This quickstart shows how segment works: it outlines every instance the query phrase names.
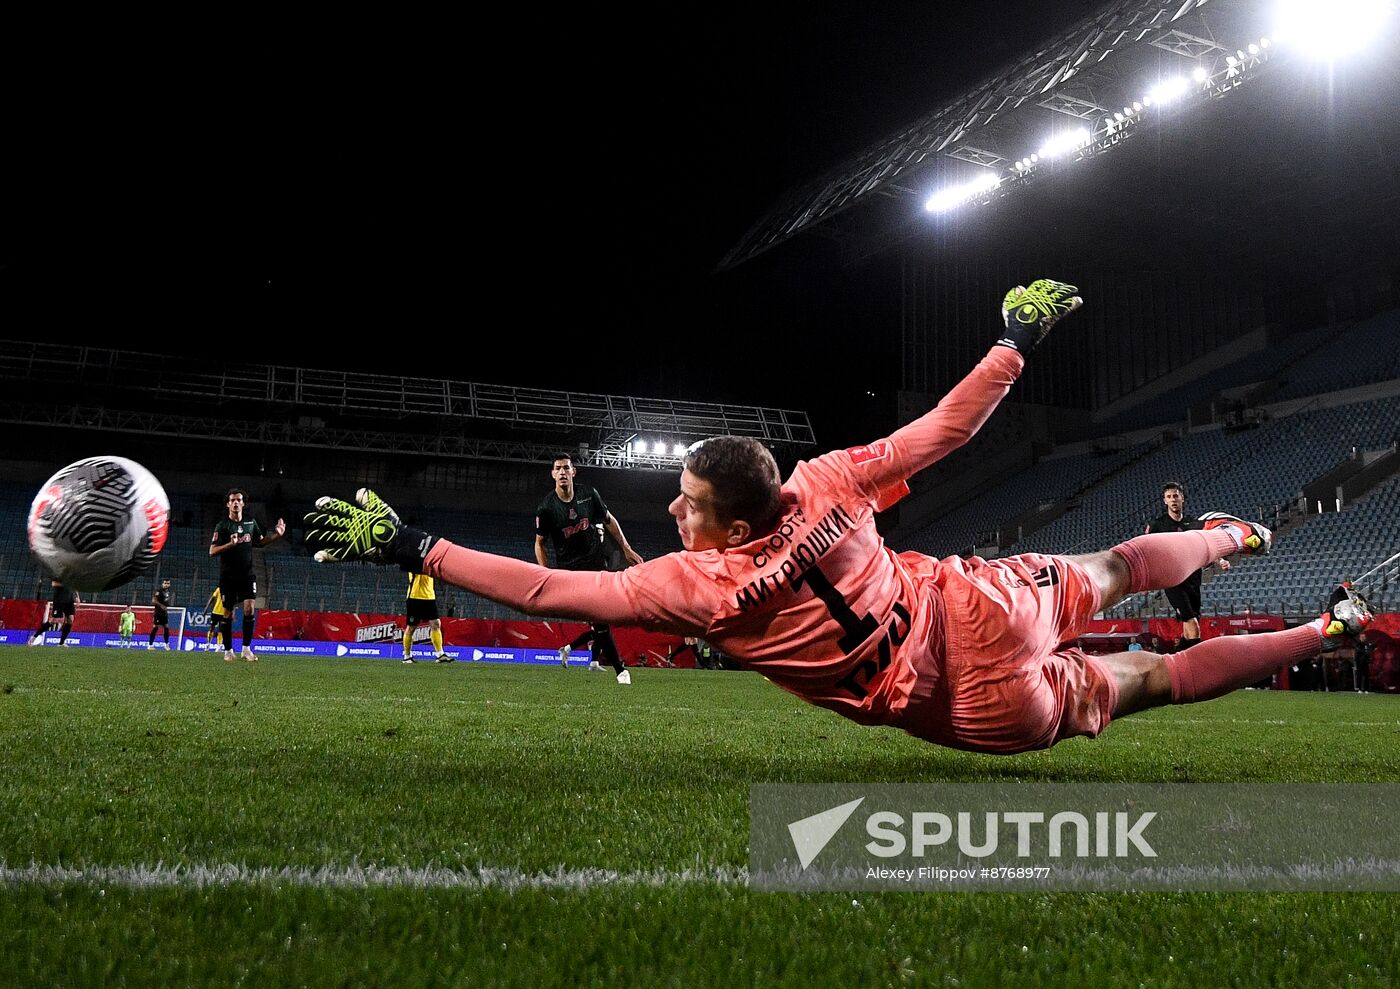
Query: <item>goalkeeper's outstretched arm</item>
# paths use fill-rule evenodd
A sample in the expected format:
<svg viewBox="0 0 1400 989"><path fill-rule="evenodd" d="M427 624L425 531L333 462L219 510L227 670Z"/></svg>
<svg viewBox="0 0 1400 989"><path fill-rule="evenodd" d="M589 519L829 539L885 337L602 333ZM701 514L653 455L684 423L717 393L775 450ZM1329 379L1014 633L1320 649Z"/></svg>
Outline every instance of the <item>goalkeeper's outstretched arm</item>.
<svg viewBox="0 0 1400 989"><path fill-rule="evenodd" d="M316 510L307 514L305 542L319 562L362 561L395 565L409 572L424 573L526 613L614 624L633 624L683 635L704 634L716 603L690 590L682 554L673 554L640 564L620 573L564 571L469 549L405 525L390 506L371 491L361 488L354 504L330 497L318 499Z"/></svg>
<svg viewBox="0 0 1400 989"><path fill-rule="evenodd" d="M889 455L869 459L865 472L872 486L879 491L900 483L966 444L990 417L1021 374L1026 360L1057 322L1083 305L1076 286L1043 278L1026 287L1014 287L1004 298L1001 313L1005 330L980 363L929 412L891 434L884 442L889 444Z"/></svg>

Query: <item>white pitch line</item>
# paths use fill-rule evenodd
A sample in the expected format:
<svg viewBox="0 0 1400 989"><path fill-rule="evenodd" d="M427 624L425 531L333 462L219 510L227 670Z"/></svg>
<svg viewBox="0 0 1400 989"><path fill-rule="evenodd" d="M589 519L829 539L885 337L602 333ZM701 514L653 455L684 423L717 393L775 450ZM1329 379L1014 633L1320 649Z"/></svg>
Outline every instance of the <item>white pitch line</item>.
<svg viewBox="0 0 1400 989"><path fill-rule="evenodd" d="M604 887L750 886L750 876L744 866L625 872L599 868L564 869L532 873L510 868L458 869L390 866L254 867L232 864L155 865L70 867L34 864L23 868L0 867L0 887L82 885L99 888L136 890L286 885L323 889L403 888L478 891L585 891ZM1017 889L1116 889L1243 890L1332 889L1368 880L1379 883L1378 889L1391 889L1400 873L1400 861L1369 859L1318 864L1296 863L1273 866L1191 865L1110 870L1075 865L1057 870L1053 878L1016 885ZM868 867L828 869L776 868L759 876L759 888L792 890L849 889L854 881L858 888Z"/></svg>
<svg viewBox="0 0 1400 989"><path fill-rule="evenodd" d="M0 866L0 886L34 885L47 886L74 884L123 889L196 888L236 885L289 885L322 888L404 887L424 889L503 890L584 890L603 887L634 886L657 888L681 885L722 886L748 886L748 868L720 866L706 868L623 872L599 868L559 868L546 872L526 872L518 869L483 867L472 869L364 865L305 867L254 867L228 863L158 864L70 867L34 864L24 867Z"/></svg>
<svg viewBox="0 0 1400 989"><path fill-rule="evenodd" d="M43 686L39 687L17 686L13 689L15 693L46 693L66 695L80 695L111 696L121 694L148 696L162 696L165 692L153 689L143 688L110 687L94 688L64 688Z"/></svg>

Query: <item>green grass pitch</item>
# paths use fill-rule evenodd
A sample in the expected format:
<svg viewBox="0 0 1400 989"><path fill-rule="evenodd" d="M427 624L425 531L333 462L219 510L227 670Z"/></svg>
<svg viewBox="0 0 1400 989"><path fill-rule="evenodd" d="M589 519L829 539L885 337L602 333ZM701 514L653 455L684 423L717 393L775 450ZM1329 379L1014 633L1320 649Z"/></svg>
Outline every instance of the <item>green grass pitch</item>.
<svg viewBox="0 0 1400 989"><path fill-rule="evenodd" d="M1400 781L1400 698L1247 692L1205 705L1154 712L1113 725L1099 741L1074 740L1051 751L1003 759L942 750L889 730L868 730L806 705L748 673L636 670L631 688L583 670L278 658L229 665L210 655L7 647L0 659L0 986L676 985L691 986L1383 986L1400 981L1400 902L1385 894L762 894L746 888L748 787L757 782L1096 781Z"/></svg>

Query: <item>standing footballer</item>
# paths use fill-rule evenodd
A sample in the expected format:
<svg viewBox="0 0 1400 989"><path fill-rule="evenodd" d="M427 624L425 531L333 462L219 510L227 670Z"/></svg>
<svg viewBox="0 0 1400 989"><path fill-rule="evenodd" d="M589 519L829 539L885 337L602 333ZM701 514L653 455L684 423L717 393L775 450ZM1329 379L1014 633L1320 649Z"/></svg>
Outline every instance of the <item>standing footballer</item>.
<svg viewBox="0 0 1400 989"><path fill-rule="evenodd" d="M552 461L551 474L555 483L553 490L542 499L536 513L535 559L541 567L549 567L546 539L553 543L556 565L559 569L575 571L602 571L607 570L601 531L604 527L621 548L628 566L643 563L643 558L632 549L615 518L595 488L575 481L576 469L569 454L561 453ZM594 621L585 633L560 649L561 662L567 663L568 653L590 640L596 645L596 654L604 657L614 669L620 684L630 684L630 674L622 661L608 624Z"/></svg>
<svg viewBox="0 0 1400 989"><path fill-rule="evenodd" d="M148 639L147 650L154 649L156 630L160 627L163 631L163 639L162 648L168 650L170 630L169 625L169 611L171 595L171 582L168 578L162 580L160 588L153 593L152 601L153 611L153 620Z"/></svg>
<svg viewBox="0 0 1400 989"><path fill-rule="evenodd" d="M254 571L252 551L255 546L261 548L285 535L285 521L279 517L272 533L267 533L256 519L244 519L246 492L236 488L229 491L226 498L228 517L220 521L215 530L208 555L220 557L219 589L226 608L230 610L238 602L243 608L242 631L243 636L242 659L255 663L256 657L251 648L255 625L256 580ZM225 634L226 662L235 660L231 634Z"/></svg>

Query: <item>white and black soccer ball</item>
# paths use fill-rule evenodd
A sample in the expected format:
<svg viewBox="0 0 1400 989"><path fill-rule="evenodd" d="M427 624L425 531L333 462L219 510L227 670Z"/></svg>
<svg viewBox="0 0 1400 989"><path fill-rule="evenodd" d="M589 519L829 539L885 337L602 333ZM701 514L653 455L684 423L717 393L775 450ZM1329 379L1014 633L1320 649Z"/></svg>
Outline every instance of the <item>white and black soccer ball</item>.
<svg viewBox="0 0 1400 989"><path fill-rule="evenodd" d="M44 485L33 500L28 518L28 537L31 550L50 573L68 587L80 591L107 590L129 582L148 568L164 545L168 534L169 502L163 487L149 471L131 460L111 455L80 460L58 471Z"/></svg>

